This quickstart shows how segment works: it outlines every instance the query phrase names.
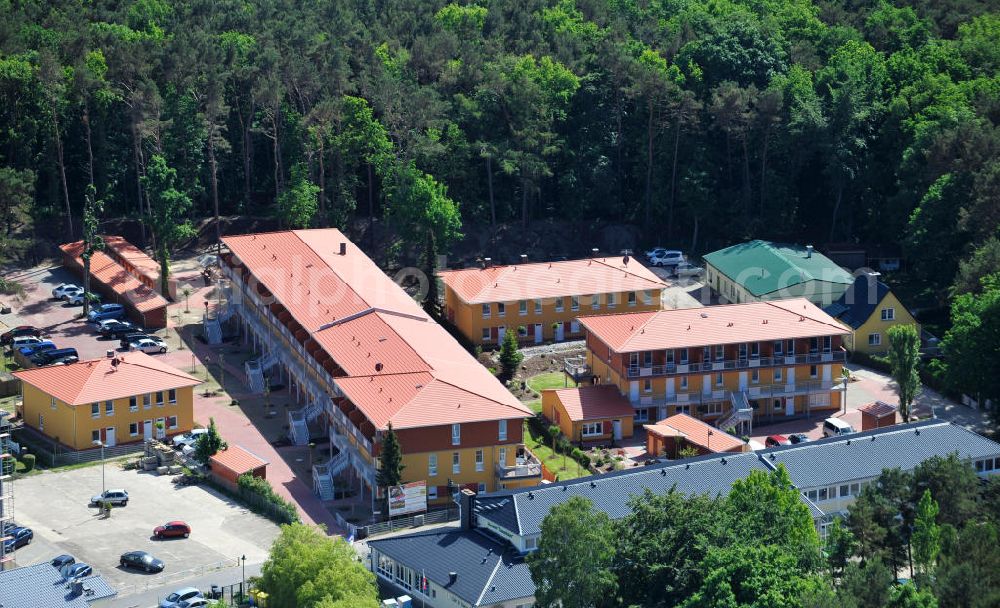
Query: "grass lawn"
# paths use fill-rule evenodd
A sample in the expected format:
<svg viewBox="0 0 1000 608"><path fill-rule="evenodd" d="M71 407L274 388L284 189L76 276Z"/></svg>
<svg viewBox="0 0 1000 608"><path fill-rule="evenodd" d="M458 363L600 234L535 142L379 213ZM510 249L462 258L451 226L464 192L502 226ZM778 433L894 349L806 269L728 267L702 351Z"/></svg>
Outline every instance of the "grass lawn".
<svg viewBox="0 0 1000 608"><path fill-rule="evenodd" d="M539 398L526 403L535 413L541 413L541 403L540 396L542 390L569 387L575 387L576 383L562 372L548 372L533 376L527 380L528 387L539 396Z"/></svg>
<svg viewBox="0 0 1000 608"><path fill-rule="evenodd" d="M591 473L570 457L555 453L550 446L545 444L544 438L538 438L532 435L529 427L525 424L525 443L533 454L542 462L549 471L557 475L560 480L574 479L591 475Z"/></svg>

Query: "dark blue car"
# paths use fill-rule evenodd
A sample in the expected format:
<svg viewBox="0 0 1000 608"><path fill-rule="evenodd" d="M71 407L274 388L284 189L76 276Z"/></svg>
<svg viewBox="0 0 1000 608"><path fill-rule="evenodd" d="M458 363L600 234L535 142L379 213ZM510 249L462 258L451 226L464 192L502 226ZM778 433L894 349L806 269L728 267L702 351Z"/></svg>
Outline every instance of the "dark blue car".
<svg viewBox="0 0 1000 608"><path fill-rule="evenodd" d="M22 527L14 527L8 529L3 540L5 550L8 551L14 550L29 544L33 537L33 533L30 528Z"/></svg>

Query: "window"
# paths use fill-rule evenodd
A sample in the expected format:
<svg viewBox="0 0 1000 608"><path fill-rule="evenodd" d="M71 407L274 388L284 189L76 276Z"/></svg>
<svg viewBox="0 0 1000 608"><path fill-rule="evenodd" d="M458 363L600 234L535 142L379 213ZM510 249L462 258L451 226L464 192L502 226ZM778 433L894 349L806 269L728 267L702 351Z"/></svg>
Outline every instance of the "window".
<svg viewBox="0 0 1000 608"><path fill-rule="evenodd" d="M723 373L721 372L717 372L716 375L715 382L716 386L722 386L724 381L723 380Z"/></svg>
<svg viewBox="0 0 1000 608"><path fill-rule="evenodd" d="M482 341L490 341L491 339L491 329L488 327L483 327L482 330Z"/></svg>
<svg viewBox="0 0 1000 608"><path fill-rule="evenodd" d="M114 404L113 400L105 400L105 416L114 416Z"/></svg>
<svg viewBox="0 0 1000 608"><path fill-rule="evenodd" d="M634 422L647 422L649 419L649 408L637 408L635 411L633 416Z"/></svg>
<svg viewBox="0 0 1000 608"><path fill-rule="evenodd" d="M146 409L150 409L151 405L151 394L148 393L143 395L143 408Z"/></svg>
<svg viewBox="0 0 1000 608"><path fill-rule="evenodd" d="M597 310L600 308L600 299L598 294L595 294L591 296L591 303L592 309Z"/></svg>
<svg viewBox="0 0 1000 608"><path fill-rule="evenodd" d="M643 301L645 305L650 305L653 301L653 294L652 290L643 290Z"/></svg>
<svg viewBox="0 0 1000 608"><path fill-rule="evenodd" d="M438 462L437 455L432 453L428 457L428 477L436 477L437 473Z"/></svg>
<svg viewBox="0 0 1000 608"><path fill-rule="evenodd" d="M168 392L168 399L169 403L174 404L176 404L177 400L176 389L170 389Z"/></svg>
<svg viewBox="0 0 1000 608"><path fill-rule="evenodd" d="M603 435L603 422L593 422L591 423L584 423L582 431L582 435L585 437L594 436L598 436Z"/></svg>
<svg viewBox="0 0 1000 608"><path fill-rule="evenodd" d="M754 359L759 358L760 354L760 342L751 343L750 357Z"/></svg>
<svg viewBox="0 0 1000 608"><path fill-rule="evenodd" d="M881 338L880 333L873 333L868 335L868 342L869 346L877 346L881 345Z"/></svg>
<svg viewBox="0 0 1000 608"><path fill-rule="evenodd" d="M782 356L782 352L783 342L780 340L774 341L773 346L773 354L776 356Z"/></svg>
<svg viewBox="0 0 1000 608"><path fill-rule="evenodd" d="M166 424L167 428L172 429L177 429L177 416L168 416L166 420Z"/></svg>
<svg viewBox="0 0 1000 608"><path fill-rule="evenodd" d="M533 537L525 537L525 548L528 550L532 550L537 548L537 537L531 536Z"/></svg>
<svg viewBox="0 0 1000 608"><path fill-rule="evenodd" d="M828 489L826 488L820 488L818 491L818 500L820 501L824 501L828 499Z"/></svg>
<svg viewBox="0 0 1000 608"><path fill-rule="evenodd" d="M577 296L571 296L571 310L574 311L578 311L579 309L579 297Z"/></svg>
<svg viewBox="0 0 1000 608"><path fill-rule="evenodd" d="M775 382L778 383L782 381L782 372L781 368L775 368L773 372L773 377Z"/></svg>
<svg viewBox="0 0 1000 608"><path fill-rule="evenodd" d="M848 495L858 496L860 493L860 487L861 487L860 483L853 483L851 484L850 485L850 494Z"/></svg>
<svg viewBox="0 0 1000 608"><path fill-rule="evenodd" d="M507 449L504 447L499 447L498 460L500 466L505 467L507 462Z"/></svg>
<svg viewBox="0 0 1000 608"><path fill-rule="evenodd" d="M818 374L818 369L816 365L811 365L810 368L810 377L812 378L816 378Z"/></svg>
<svg viewBox="0 0 1000 608"><path fill-rule="evenodd" d="M810 501L815 502L816 502L818 495L817 491L815 490L811 490L809 491L804 493Z"/></svg>
<svg viewBox="0 0 1000 608"><path fill-rule="evenodd" d="M823 353L827 353L831 352L832 346L832 336L825 336L823 339Z"/></svg>
<svg viewBox="0 0 1000 608"><path fill-rule="evenodd" d="M636 293L637 292L631 291L627 293L627 306L635 306L637 302Z"/></svg>
<svg viewBox="0 0 1000 608"><path fill-rule="evenodd" d="M138 435L138 424L137 422L133 422L129 424L129 432L130 436L134 437Z"/></svg>
<svg viewBox="0 0 1000 608"><path fill-rule="evenodd" d="M91 403L91 414L92 418L100 418L100 403Z"/></svg>
<svg viewBox="0 0 1000 608"><path fill-rule="evenodd" d="M52 397L50 399L50 407L53 411L57 409L57 402L56 398Z"/></svg>
<svg viewBox="0 0 1000 608"><path fill-rule="evenodd" d="M881 310L881 317L882 321L890 321L894 320L894 308L885 308Z"/></svg>
<svg viewBox="0 0 1000 608"><path fill-rule="evenodd" d="M715 360L720 361L724 359L724 345L717 345L715 348Z"/></svg>
<svg viewBox="0 0 1000 608"><path fill-rule="evenodd" d="M555 312L563 312L564 308L564 298L560 297L555 298L554 302Z"/></svg>
<svg viewBox="0 0 1000 608"><path fill-rule="evenodd" d="M92 430L91 439L92 443L100 441L100 430Z"/></svg>
<svg viewBox="0 0 1000 608"><path fill-rule="evenodd" d="M497 306L498 317L505 317L505 309L506 307L504 302L499 302L498 301Z"/></svg>
<svg viewBox="0 0 1000 608"><path fill-rule="evenodd" d="M845 497L850 496L849 485L841 485L839 490L839 494L841 497Z"/></svg>
<svg viewBox="0 0 1000 608"><path fill-rule="evenodd" d="M607 304L608 308L615 308L617 301L617 294L613 292L607 295Z"/></svg>
<svg viewBox="0 0 1000 608"><path fill-rule="evenodd" d="M41 413L38 416L38 426L39 430L44 430L44 417Z"/></svg>
<svg viewBox="0 0 1000 608"><path fill-rule="evenodd" d="M482 493L486 492L486 484L482 482L481 481L478 485L478 493Z"/></svg>
<svg viewBox="0 0 1000 608"><path fill-rule="evenodd" d="M477 472L481 472L485 470L484 459L484 454L482 449L476 450L475 457L475 469Z"/></svg>
<svg viewBox="0 0 1000 608"><path fill-rule="evenodd" d="M461 432L459 423L454 423L456 424L452 424L451 430L452 440L452 445L459 445L461 442Z"/></svg>
<svg viewBox="0 0 1000 608"><path fill-rule="evenodd" d="M705 415L721 415L723 410L723 403L719 402L713 402L705 405Z"/></svg>
<svg viewBox="0 0 1000 608"><path fill-rule="evenodd" d="M523 316L527 315L528 311L528 304L526 300L519 300L519 314Z"/></svg>
<svg viewBox="0 0 1000 608"><path fill-rule="evenodd" d="M652 366L652 351L643 351L643 367L647 367L647 368Z"/></svg>
<svg viewBox="0 0 1000 608"><path fill-rule="evenodd" d="M130 396L129 399L129 411L134 412L138 411L138 401L137 396Z"/></svg>
<svg viewBox="0 0 1000 608"><path fill-rule="evenodd" d="M507 420L499 420L498 423L499 428L498 439L500 441L507 441Z"/></svg>
<svg viewBox="0 0 1000 608"><path fill-rule="evenodd" d="M683 390L688 388L688 377L686 376L682 376L680 380L680 388Z"/></svg>
<svg viewBox="0 0 1000 608"><path fill-rule="evenodd" d="M487 319L491 317L491 306L488 302L481 305L482 318Z"/></svg>
<svg viewBox="0 0 1000 608"><path fill-rule="evenodd" d="M647 378L648 379L644 379L643 390L643 392L648 393L652 392L652 384L651 379Z"/></svg>
<svg viewBox="0 0 1000 608"><path fill-rule="evenodd" d="M571 320L570 331L572 333L579 333L580 331L580 326L578 321L577 320L573 320L572 322Z"/></svg>
<svg viewBox="0 0 1000 608"><path fill-rule="evenodd" d="M534 313L537 315L542 314L542 299L535 299L534 302Z"/></svg>
<svg viewBox="0 0 1000 608"><path fill-rule="evenodd" d="M156 405L161 408L164 404L163 392L161 391L157 391L156 394Z"/></svg>
<svg viewBox="0 0 1000 608"><path fill-rule="evenodd" d="M452 470L453 474L458 474L461 472L460 461L460 456L459 452L453 452L452 457Z"/></svg>
<svg viewBox="0 0 1000 608"><path fill-rule="evenodd" d="M751 381L754 385L755 384L759 383L760 379L759 369L758 368L754 368L751 372Z"/></svg>
<svg viewBox="0 0 1000 608"><path fill-rule="evenodd" d="M436 485L431 485L427 487L427 498L430 500L434 500L438 498L438 489Z"/></svg>

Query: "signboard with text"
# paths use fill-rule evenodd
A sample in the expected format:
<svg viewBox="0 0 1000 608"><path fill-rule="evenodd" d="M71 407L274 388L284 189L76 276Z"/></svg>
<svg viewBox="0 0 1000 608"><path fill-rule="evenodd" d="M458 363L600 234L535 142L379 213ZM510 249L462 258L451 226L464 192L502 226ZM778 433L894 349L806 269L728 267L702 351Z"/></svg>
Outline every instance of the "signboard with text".
<svg viewBox="0 0 1000 608"><path fill-rule="evenodd" d="M398 486L393 486L389 488L389 497L388 501L389 509L389 515L392 516L414 513L423 512L427 510L427 494L426 481L417 481Z"/></svg>

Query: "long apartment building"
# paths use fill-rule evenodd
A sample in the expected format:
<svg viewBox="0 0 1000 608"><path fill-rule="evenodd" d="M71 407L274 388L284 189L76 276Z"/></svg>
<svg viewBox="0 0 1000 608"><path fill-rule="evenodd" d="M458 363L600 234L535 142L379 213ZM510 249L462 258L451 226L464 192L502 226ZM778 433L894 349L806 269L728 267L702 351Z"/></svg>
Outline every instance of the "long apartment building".
<svg viewBox="0 0 1000 608"><path fill-rule="evenodd" d="M841 404L841 371L846 354L841 345L848 330L805 298L582 318L578 319L586 333L586 364L567 366L567 372L580 380L590 376L594 382L614 384L633 404L636 423L657 420L681 413L716 422L721 429L763 417L778 418L838 409Z"/></svg>
<svg viewBox="0 0 1000 608"><path fill-rule="evenodd" d="M426 480L429 503L450 501L448 487L490 491L541 482L541 465L522 443L523 420L532 414L413 300L337 229L299 230L225 237L229 252L222 257L223 274L231 283L228 305L219 312L219 319L236 318L244 335L264 356L247 364L247 377L252 390L262 392L266 373L285 383L305 407L289 412L290 433L296 443L305 444L317 430L330 438L330 461L314 467L313 486L322 498L332 497L334 480L349 483L364 493L375 492L381 442L391 423L404 453L404 483Z"/></svg>
<svg viewBox="0 0 1000 608"><path fill-rule="evenodd" d="M619 312L657 310L661 308L661 295L665 285L659 278L637 260L627 257L596 256L587 259L495 266L485 263L482 267L438 272L444 286L445 311L447 317L472 344L499 345L507 331L518 331L519 341L535 343L580 338L582 330L576 319L582 315L611 314Z"/></svg>

